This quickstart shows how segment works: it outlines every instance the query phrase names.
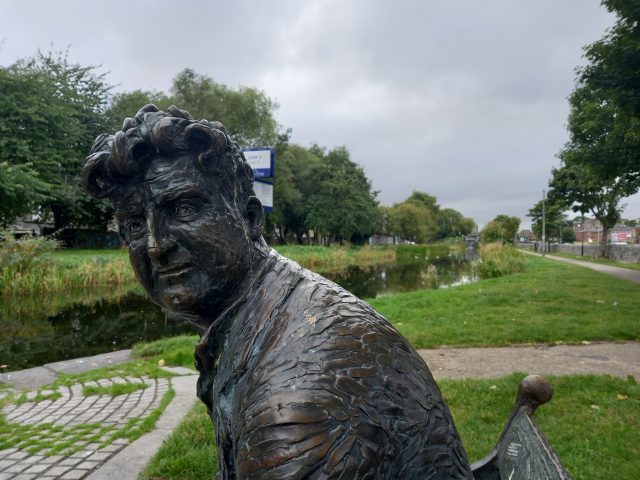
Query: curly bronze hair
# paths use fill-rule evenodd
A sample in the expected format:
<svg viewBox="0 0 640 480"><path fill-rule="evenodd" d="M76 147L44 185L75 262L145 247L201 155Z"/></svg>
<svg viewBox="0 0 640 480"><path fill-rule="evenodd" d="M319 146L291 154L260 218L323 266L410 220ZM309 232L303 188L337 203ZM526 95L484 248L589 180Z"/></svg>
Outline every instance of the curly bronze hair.
<svg viewBox="0 0 640 480"><path fill-rule="evenodd" d="M162 154L175 154L181 152L193 152L197 157L196 164L205 175L218 177L220 185L237 206L245 205L248 198L255 195L253 188L253 173L238 145L229 137L222 123L203 120L193 120L189 113L172 105L165 112L160 110L155 105L149 104L141 108L134 117L125 119L122 129L113 135L103 134L97 137L85 162L82 172L82 187L94 197L116 199L119 195L119 187L137 181L139 176L143 175L146 167L155 156Z"/></svg>

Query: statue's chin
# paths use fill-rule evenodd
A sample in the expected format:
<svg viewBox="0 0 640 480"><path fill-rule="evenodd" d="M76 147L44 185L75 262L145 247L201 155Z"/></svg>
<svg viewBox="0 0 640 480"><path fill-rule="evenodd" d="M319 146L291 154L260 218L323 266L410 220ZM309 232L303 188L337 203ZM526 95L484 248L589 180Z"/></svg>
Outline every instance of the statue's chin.
<svg viewBox="0 0 640 480"><path fill-rule="evenodd" d="M161 302L164 307L170 311L182 313L186 313L191 312L196 302L196 296L189 290L183 287L178 289L173 289L163 292L161 296L162 301Z"/></svg>

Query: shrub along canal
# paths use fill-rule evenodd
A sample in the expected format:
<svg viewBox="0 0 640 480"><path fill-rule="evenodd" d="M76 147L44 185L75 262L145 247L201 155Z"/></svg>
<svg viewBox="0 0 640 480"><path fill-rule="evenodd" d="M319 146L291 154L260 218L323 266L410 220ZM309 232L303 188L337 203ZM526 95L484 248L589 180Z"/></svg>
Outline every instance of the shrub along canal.
<svg viewBox="0 0 640 480"><path fill-rule="evenodd" d="M195 328L186 322L171 318L149 300L140 287L133 285L122 288L101 287L49 296L20 296L0 298L0 327L4 333L0 336L0 372L13 371L53 362L129 348L135 343L186 333L196 333ZM473 282L475 278L471 264L472 256L466 255L413 259L413 261L362 268L353 266L333 272L322 272L326 276L361 298L373 298L400 292L431 288L442 288Z"/></svg>

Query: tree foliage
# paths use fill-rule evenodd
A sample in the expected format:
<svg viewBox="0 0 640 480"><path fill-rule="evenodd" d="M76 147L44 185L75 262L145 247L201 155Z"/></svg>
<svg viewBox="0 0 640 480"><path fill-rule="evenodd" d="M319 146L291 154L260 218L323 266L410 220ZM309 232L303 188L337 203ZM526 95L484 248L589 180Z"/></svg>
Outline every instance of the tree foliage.
<svg viewBox="0 0 640 480"><path fill-rule="evenodd" d="M261 146L271 146L276 143L278 134L278 125L274 118L274 112L278 108L278 104L263 92L253 87L241 86L236 90L217 82L205 75L200 75L189 69L184 69L174 78L171 89L171 102L188 111L195 118L204 118L210 120L220 121L231 135L242 147Z"/></svg>
<svg viewBox="0 0 640 480"><path fill-rule="evenodd" d="M604 229L603 244L607 241L606 233L620 218L622 198L637 192L640 184L640 7L637 3L620 0L603 0L603 5L617 16L617 22L603 38L586 47L585 54L588 63L578 70L577 85L569 99L571 108L568 123L570 138L560 154L561 166L553 171L551 197L563 202L577 212L585 213L590 212L602 223Z"/></svg>
<svg viewBox="0 0 640 480"><path fill-rule="evenodd" d="M0 183L1 212L4 223L12 222L15 216L38 209L53 216L55 227L60 228L70 224L95 223L111 217L109 206L90 201L79 187L79 177L82 164L94 138L104 127L104 112L110 88L94 66L85 67L70 62L66 53L52 53L44 54L39 52L35 57L19 61L7 68L0 68L0 133L0 164L4 174Z"/></svg>
<svg viewBox="0 0 640 480"><path fill-rule="evenodd" d="M449 237L454 237L471 233L475 227L475 223L472 219L464 217L459 211L449 208L442 209L438 204L436 197L424 192L414 191L406 200L384 210L386 221L384 226L385 232L397 236L401 239L419 243L425 243Z"/></svg>
<svg viewBox="0 0 640 480"><path fill-rule="evenodd" d="M351 160L348 150L343 146L328 151L324 148L313 144L309 149L296 145L287 145L277 161L274 189L274 210L270 216L281 242L295 240L301 244L311 238L311 231L315 232L315 240L322 238L330 242L343 241L360 243L374 233L379 217L376 195L362 168Z"/></svg>
<svg viewBox="0 0 640 480"><path fill-rule="evenodd" d="M129 92L122 92L114 95L110 102L109 107L106 112L106 124L110 133L114 133L122 128L123 123L126 118L133 118L142 106L150 103L156 105L159 109L165 110L171 105L172 101L167 95L161 92L137 90Z"/></svg>
<svg viewBox="0 0 640 480"><path fill-rule="evenodd" d="M498 215L486 225L481 232L481 241L484 243L500 242L505 243L513 243L514 240L518 232L520 224L520 218L514 217L503 214Z"/></svg>
<svg viewBox="0 0 640 480"><path fill-rule="evenodd" d="M565 214L566 208L564 205L550 201L546 201L544 208L545 234L547 239L562 239L563 242L572 242L576 237L573 233L572 224ZM538 238L542 238L543 226L543 203L541 199L530 209L527 215L532 221L532 229Z"/></svg>

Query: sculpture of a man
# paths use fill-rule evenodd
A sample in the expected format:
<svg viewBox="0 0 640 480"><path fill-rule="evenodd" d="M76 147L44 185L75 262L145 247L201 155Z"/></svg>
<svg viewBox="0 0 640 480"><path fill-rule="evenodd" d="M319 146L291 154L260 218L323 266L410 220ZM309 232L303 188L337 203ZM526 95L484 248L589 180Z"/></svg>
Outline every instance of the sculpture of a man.
<svg viewBox="0 0 640 480"><path fill-rule="evenodd" d="M196 366L200 372L198 395L206 405L215 426L219 459L220 479L437 479L472 478L468 461L449 412L426 365L409 343L381 316L365 303L335 284L270 250L262 237L262 208L252 189L253 174L237 144L233 142L219 122L193 121L188 113L171 106L166 113L148 104L132 119L126 120L120 133L98 136L83 170L83 187L95 196L112 198L121 231L129 243L130 259L139 281L157 304L188 319L200 329L201 339L195 350Z"/></svg>

